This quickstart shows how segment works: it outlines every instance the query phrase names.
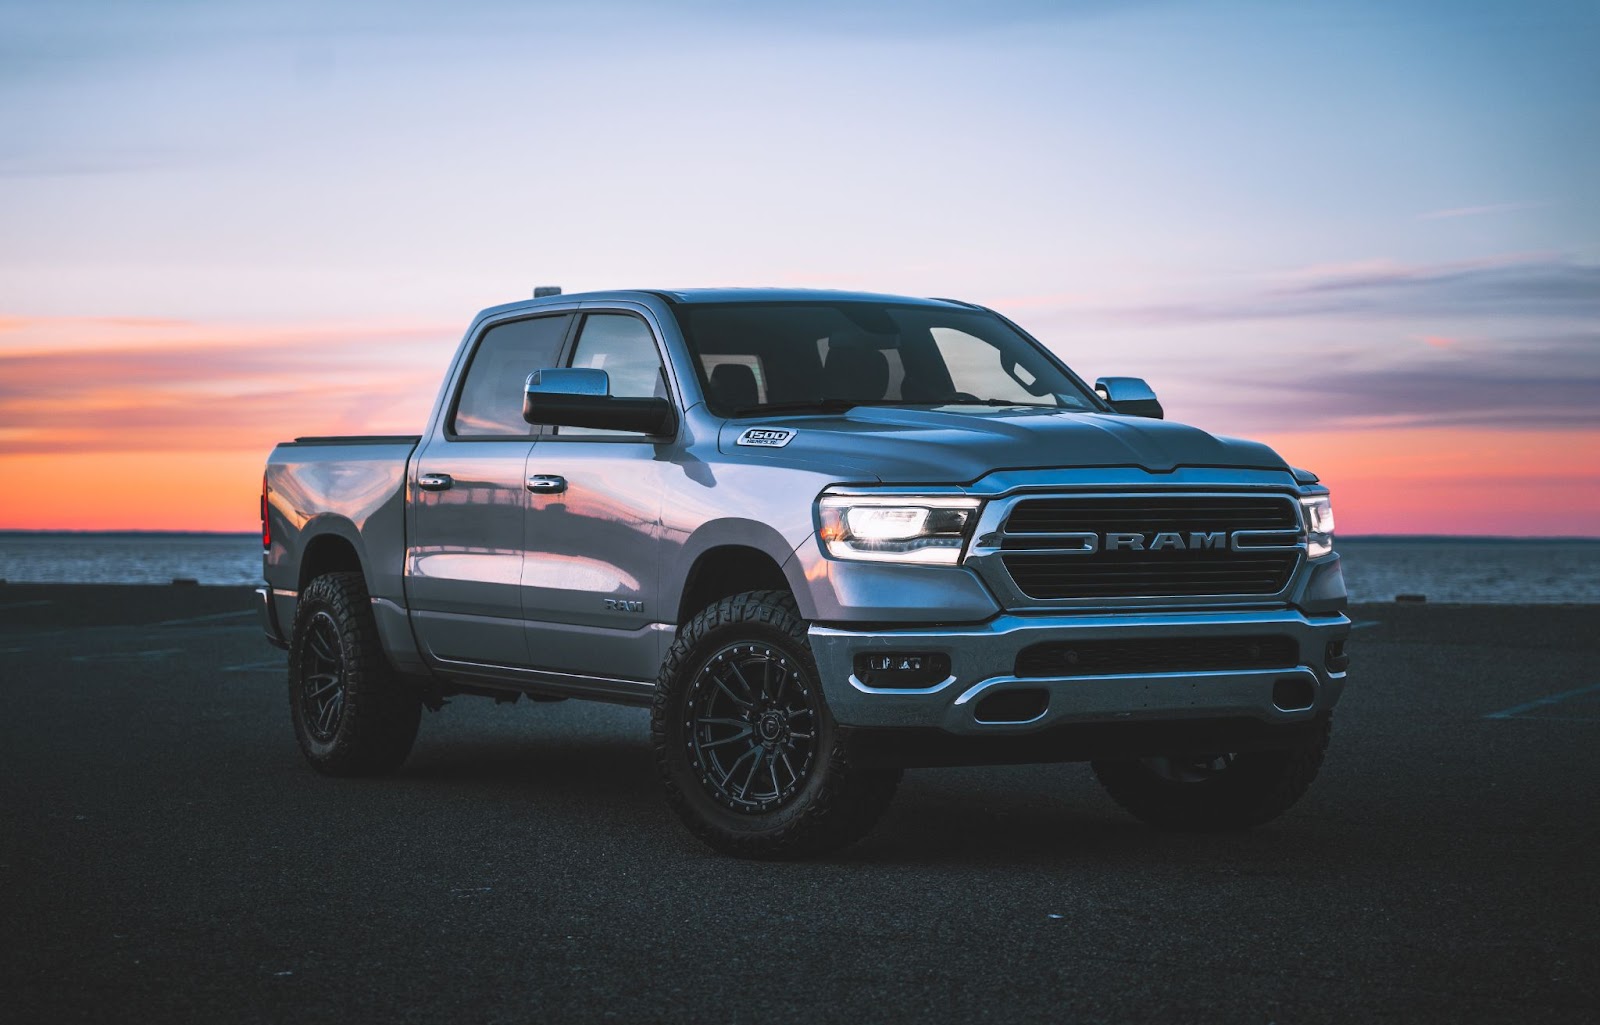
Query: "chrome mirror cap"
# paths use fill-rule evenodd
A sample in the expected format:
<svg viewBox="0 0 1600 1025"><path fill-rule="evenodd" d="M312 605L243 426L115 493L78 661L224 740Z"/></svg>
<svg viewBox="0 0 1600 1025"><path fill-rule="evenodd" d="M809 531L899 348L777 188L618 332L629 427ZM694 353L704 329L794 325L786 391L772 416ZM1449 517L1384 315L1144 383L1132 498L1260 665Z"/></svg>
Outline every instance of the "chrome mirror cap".
<svg viewBox="0 0 1600 1025"><path fill-rule="evenodd" d="M1143 379L1132 377L1101 377L1096 380L1095 391L1120 414L1160 419L1164 418L1164 411L1154 392Z"/></svg>

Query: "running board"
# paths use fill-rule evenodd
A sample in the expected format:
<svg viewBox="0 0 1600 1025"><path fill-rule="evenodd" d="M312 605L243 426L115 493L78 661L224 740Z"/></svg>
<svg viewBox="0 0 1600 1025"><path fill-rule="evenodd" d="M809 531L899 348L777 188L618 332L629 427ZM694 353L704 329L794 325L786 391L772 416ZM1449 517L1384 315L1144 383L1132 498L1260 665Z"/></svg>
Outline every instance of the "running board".
<svg viewBox="0 0 1600 1025"><path fill-rule="evenodd" d="M535 695L557 696L645 707L652 703L657 688L654 681L587 676L546 670L439 659L434 667L436 673L447 681L457 681L488 689Z"/></svg>

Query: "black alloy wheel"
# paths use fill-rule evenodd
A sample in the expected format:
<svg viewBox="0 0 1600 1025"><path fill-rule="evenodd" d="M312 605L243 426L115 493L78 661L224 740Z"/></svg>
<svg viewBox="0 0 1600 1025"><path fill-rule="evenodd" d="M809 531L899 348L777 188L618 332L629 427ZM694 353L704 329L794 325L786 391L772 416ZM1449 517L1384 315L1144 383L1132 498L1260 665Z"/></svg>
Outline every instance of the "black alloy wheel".
<svg viewBox="0 0 1600 1025"><path fill-rule="evenodd" d="M1222 776L1232 765L1237 755L1231 753L1173 756L1141 759L1142 764L1156 776L1174 783L1199 783Z"/></svg>
<svg viewBox="0 0 1600 1025"><path fill-rule="evenodd" d="M691 738L693 763L708 794L732 810L753 814L772 811L790 802L808 779L816 757L818 712L816 698L796 664L766 644L738 643L725 646L707 660L691 684L683 734Z"/></svg>
<svg viewBox="0 0 1600 1025"><path fill-rule="evenodd" d="M898 769L864 765L857 757L857 738L833 720L809 642L807 625L789 592L766 590L729 595L699 611L680 628L664 662L652 711L651 730L657 766L669 803L693 835L717 851L747 858L803 858L835 850L861 838L886 810L901 775Z"/></svg>
<svg viewBox="0 0 1600 1025"><path fill-rule="evenodd" d="M328 611L318 611L307 625L306 642L301 652L300 665L300 693L301 709L306 730L316 740L323 743L331 742L337 734L344 708L347 676L338 627Z"/></svg>
<svg viewBox="0 0 1600 1025"><path fill-rule="evenodd" d="M363 576L355 572L333 572L314 578L300 594L290 639L287 680L291 718L299 745L310 764L324 774L340 776L373 775L393 771L403 762L415 741L421 714L420 691L391 667L384 651Z"/></svg>

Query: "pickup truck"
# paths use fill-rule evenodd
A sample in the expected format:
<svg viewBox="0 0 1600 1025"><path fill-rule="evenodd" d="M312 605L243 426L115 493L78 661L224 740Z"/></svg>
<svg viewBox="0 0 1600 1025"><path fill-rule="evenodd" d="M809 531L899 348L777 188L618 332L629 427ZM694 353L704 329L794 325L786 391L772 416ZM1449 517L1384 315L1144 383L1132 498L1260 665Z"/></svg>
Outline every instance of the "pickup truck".
<svg viewBox="0 0 1600 1025"><path fill-rule="evenodd" d="M297 742L315 769L340 776L394 771L411 751L422 713L457 695L597 700L649 707L655 760L669 803L700 840L736 857L795 858L833 850L864 835L886 809L905 767L1087 760L1112 798L1134 815L1164 829L1242 829L1277 817L1303 794L1320 767L1347 671L1349 622L1328 489L1263 445L1168 422L1153 391L1136 377L1083 381L1054 353L1001 314L967 302L826 291L728 289L560 294L484 309L465 332L422 436L300 438L271 452L261 500L265 582L258 605L268 639L288 651L288 695Z"/></svg>

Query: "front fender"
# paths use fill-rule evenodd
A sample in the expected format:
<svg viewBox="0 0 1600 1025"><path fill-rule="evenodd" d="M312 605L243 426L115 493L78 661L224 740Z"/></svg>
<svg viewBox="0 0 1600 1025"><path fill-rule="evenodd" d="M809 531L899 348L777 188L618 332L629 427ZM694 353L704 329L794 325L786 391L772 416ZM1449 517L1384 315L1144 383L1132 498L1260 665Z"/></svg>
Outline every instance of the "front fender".
<svg viewBox="0 0 1600 1025"><path fill-rule="evenodd" d="M807 620L824 623L972 623L988 620L1000 611L998 603L974 571L961 566L908 565L835 559L822 553L815 533L803 541L784 568L786 578L802 581L795 593Z"/></svg>
<svg viewBox="0 0 1600 1025"><path fill-rule="evenodd" d="M772 525L748 519L728 517L710 521L696 528L667 561L662 580L662 595L670 600L684 593L692 569L704 554L718 548L742 547L756 550L764 554L783 571L803 615L811 619L815 606L810 597L803 572L796 566L792 566L793 545Z"/></svg>

